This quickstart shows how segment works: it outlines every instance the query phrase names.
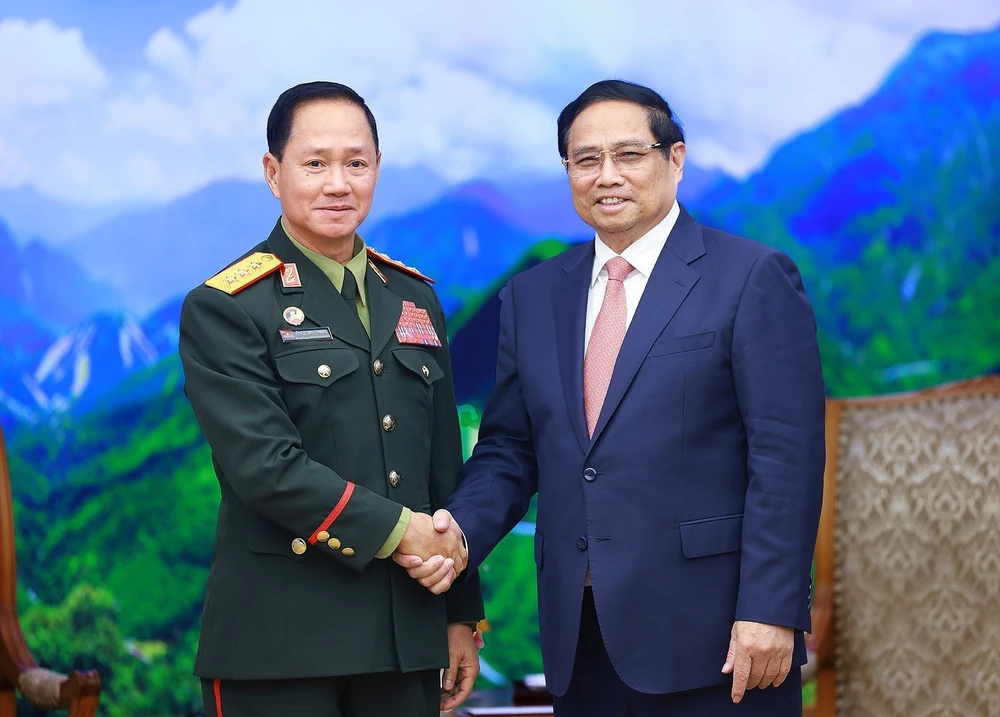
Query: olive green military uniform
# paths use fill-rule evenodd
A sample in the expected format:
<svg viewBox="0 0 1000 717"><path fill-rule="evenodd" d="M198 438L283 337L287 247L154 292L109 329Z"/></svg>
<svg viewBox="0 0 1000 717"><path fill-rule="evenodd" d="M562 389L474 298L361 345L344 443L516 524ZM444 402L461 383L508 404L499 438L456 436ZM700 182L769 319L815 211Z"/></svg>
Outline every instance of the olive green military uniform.
<svg viewBox="0 0 1000 717"><path fill-rule="evenodd" d="M478 621L484 615L478 578L437 597L421 586L390 559L375 559L405 517L404 507L427 514L440 506L454 489L463 458L443 312L435 293L425 281L383 257L373 256L365 275L363 299L371 334L328 277L292 243L279 222L269 237L233 270L190 292L182 309L180 345L188 396L210 446L222 492L213 557L207 588L195 673L210 680L279 680L435 670L448 664L447 623ZM405 301L427 312L442 346L413 343L412 331L396 337ZM298 276L270 269L294 262Z"/></svg>

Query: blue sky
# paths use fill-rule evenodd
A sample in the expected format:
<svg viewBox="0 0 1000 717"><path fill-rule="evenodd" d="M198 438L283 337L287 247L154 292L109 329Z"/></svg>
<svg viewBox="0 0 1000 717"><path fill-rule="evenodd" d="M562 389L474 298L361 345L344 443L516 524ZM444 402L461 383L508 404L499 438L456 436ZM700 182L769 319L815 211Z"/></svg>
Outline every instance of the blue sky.
<svg viewBox="0 0 1000 717"><path fill-rule="evenodd" d="M1000 9L995 0L943 4L935 0L842 0L834 6L824 0L715 0L703 4L676 0L621 0L613 5L575 0L515 0L482 8L452 0L423 5L397 0L349 4L317 0L142 3L106 0L48 1L6 0L0 14L0 187L29 186L46 195L84 203L165 200L226 178L259 179L266 115L278 93L295 82L321 78L347 82L366 97L378 117L386 166L429 168L451 183L479 177L512 179L560 172L553 127L559 110L591 82L613 75L649 84L667 97L688 129L690 161L743 176L761 164L777 144L870 94L919 37L932 30L974 32L998 26Z"/></svg>
<svg viewBox="0 0 1000 717"><path fill-rule="evenodd" d="M0 9L3 17L36 21L48 19L60 27L79 27L87 40L88 47L103 65L114 71L125 71L142 63L144 48L150 36L161 27L167 27L182 33L186 21L199 12L214 4L229 5L233 3L213 3L202 0L174 0L162 3L148 3L131 0L5 0Z"/></svg>

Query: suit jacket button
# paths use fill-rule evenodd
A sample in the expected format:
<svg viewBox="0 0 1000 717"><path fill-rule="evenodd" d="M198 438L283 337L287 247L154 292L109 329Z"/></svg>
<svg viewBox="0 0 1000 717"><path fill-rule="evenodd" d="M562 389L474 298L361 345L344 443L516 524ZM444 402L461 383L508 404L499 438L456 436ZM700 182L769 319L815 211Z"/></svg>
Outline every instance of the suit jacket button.
<svg viewBox="0 0 1000 717"><path fill-rule="evenodd" d="M424 377L427 378L430 376L430 372L428 367L426 365L422 365L421 370Z"/></svg>
<svg viewBox="0 0 1000 717"><path fill-rule="evenodd" d="M291 544L291 549L295 554L300 555L306 553L307 545L306 541L300 538L295 538Z"/></svg>
<svg viewBox="0 0 1000 717"><path fill-rule="evenodd" d="M579 550L583 551L587 549L588 545L588 541L586 537L580 536L577 540L576 544Z"/></svg>
<svg viewBox="0 0 1000 717"><path fill-rule="evenodd" d="M587 467L584 472L584 480L588 482L592 482L596 480L597 475L597 471L591 467Z"/></svg>
<svg viewBox="0 0 1000 717"><path fill-rule="evenodd" d="M318 376L324 379L329 378L331 374L331 368L325 364L321 364L317 369Z"/></svg>
<svg viewBox="0 0 1000 717"><path fill-rule="evenodd" d="M318 542L326 542L329 540L330 536L328 532L324 530L319 532L316 537Z"/></svg>
<svg viewBox="0 0 1000 717"><path fill-rule="evenodd" d="M401 475L397 471L393 470L389 474L389 481L392 487L398 487L401 481Z"/></svg>
<svg viewBox="0 0 1000 717"><path fill-rule="evenodd" d="M351 548L347 547L342 550L342 554L349 557L354 555L355 551Z"/></svg>
<svg viewBox="0 0 1000 717"><path fill-rule="evenodd" d="M336 549L340 548L341 544L340 540L336 538L330 538L327 544L332 549Z"/></svg>
<svg viewBox="0 0 1000 717"><path fill-rule="evenodd" d="M382 419L382 427L386 432L390 432L395 428L396 424L396 419L390 414L386 414Z"/></svg>
<svg viewBox="0 0 1000 717"><path fill-rule="evenodd" d="M376 359L373 364L373 370L374 374L378 376L382 375L384 369L384 365L382 361L378 359Z"/></svg>

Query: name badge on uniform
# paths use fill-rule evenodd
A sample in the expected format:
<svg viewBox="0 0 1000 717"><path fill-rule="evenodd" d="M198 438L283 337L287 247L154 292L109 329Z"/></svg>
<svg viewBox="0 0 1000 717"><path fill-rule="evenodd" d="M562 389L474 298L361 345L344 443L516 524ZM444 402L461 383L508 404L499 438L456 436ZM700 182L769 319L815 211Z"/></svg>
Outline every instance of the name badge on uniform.
<svg viewBox="0 0 1000 717"><path fill-rule="evenodd" d="M397 340L402 344L413 344L439 347L443 345L438 336L427 311L421 308L416 307L414 303L409 301L404 301L402 311L395 330Z"/></svg>
<svg viewBox="0 0 1000 717"><path fill-rule="evenodd" d="M319 328L291 330L293 329L279 329L280 336L284 343L303 341L333 341L332 333L330 327L321 327Z"/></svg>

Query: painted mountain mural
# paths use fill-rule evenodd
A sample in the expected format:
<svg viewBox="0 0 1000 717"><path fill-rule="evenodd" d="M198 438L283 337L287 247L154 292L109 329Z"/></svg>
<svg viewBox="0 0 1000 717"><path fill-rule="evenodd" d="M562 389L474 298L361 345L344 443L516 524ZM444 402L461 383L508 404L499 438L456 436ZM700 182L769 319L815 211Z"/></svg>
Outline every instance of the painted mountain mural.
<svg viewBox="0 0 1000 717"><path fill-rule="evenodd" d="M190 672L219 496L209 454L183 393L183 378L176 353L178 312L183 291L215 271L271 228L277 209L263 186L233 183L211 187L165 207L136 209L53 244L17 240L0 224L0 420L8 436L17 520L22 616L37 656L56 669L67 669L66 654L103 671L109 715L184 713L198 704L198 686ZM998 370L1000 360L1000 31L967 36L935 35L923 39L871 97L781 146L758 172L741 182L712 175L683 199L699 220L775 245L797 259L816 309L828 388L835 395L902 390ZM465 446L474 445L481 409L493 380L499 305L497 293L512 273L552 256L590 233L566 213L565 183L538 182L531 202L515 186L477 182L450 190L428 178L425 188L397 194L399 210L383 209L363 230L370 244L434 276L448 313ZM539 670L530 513L482 568L492 631L487 637L485 680L505 680ZM70 651L52 636L66 624L84 625ZM549 216L545 205L563 204Z"/></svg>
<svg viewBox="0 0 1000 717"><path fill-rule="evenodd" d="M781 147L763 169L741 185L702 198L701 219L782 248L798 260L817 311L826 381L833 394L861 394L910 389L997 370L1000 365L1000 62L1000 32L964 37L939 34L925 38L872 97Z"/></svg>

